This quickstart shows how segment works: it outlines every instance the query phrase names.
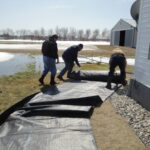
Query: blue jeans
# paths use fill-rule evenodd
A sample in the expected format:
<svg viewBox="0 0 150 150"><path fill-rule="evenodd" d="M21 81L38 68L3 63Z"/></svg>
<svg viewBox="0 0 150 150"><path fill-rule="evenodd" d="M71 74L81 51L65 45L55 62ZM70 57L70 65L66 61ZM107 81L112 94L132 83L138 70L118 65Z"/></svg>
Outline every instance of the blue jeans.
<svg viewBox="0 0 150 150"><path fill-rule="evenodd" d="M65 66L62 70L59 75L61 78L68 70L67 77L69 77L70 73L71 73L74 65L74 62L71 62L64 60Z"/></svg>
<svg viewBox="0 0 150 150"><path fill-rule="evenodd" d="M42 75L45 76L46 76L49 71L51 72L51 76L55 76L56 74L56 70L57 72L56 67L56 62L54 58L46 57L48 56L43 56L44 69Z"/></svg>

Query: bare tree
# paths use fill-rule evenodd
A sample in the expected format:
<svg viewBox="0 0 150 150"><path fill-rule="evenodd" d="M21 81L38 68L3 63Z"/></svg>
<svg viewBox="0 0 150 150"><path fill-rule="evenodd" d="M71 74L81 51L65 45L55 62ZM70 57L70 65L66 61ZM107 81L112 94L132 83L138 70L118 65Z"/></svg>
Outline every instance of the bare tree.
<svg viewBox="0 0 150 150"><path fill-rule="evenodd" d="M93 40L98 40L101 36L104 39L110 39L110 30L106 29L108 28L103 29L101 35L99 29L96 29L92 31L91 29L86 29L85 31L82 29L76 30L76 28L72 27L71 28L65 27L59 28L58 26L53 30L54 29L50 29L47 31L42 27L41 29L32 31L30 30L23 29L19 30L16 30L15 32L11 29L6 29L0 30L0 36L6 39L10 38L14 38L31 39L38 39L38 40L47 38L47 36L50 36L54 34L58 34L60 38L60 39L65 40L88 40L92 39Z"/></svg>
<svg viewBox="0 0 150 150"><path fill-rule="evenodd" d="M50 36L53 35L53 29L49 29L48 32L49 37Z"/></svg>
<svg viewBox="0 0 150 150"><path fill-rule="evenodd" d="M102 32L102 38L105 39L110 39L110 30L109 30L106 28L104 28Z"/></svg>
<svg viewBox="0 0 150 150"><path fill-rule="evenodd" d="M14 35L14 31L12 29L8 28L7 28L5 32L7 33L5 34L10 34L8 35L12 36Z"/></svg>
<svg viewBox="0 0 150 150"><path fill-rule="evenodd" d="M58 36L60 32L60 28L58 26L55 28L55 32Z"/></svg>
<svg viewBox="0 0 150 150"><path fill-rule="evenodd" d="M80 40L84 40L84 32L81 28L79 31L78 29L78 39Z"/></svg>
<svg viewBox="0 0 150 150"><path fill-rule="evenodd" d="M40 39L40 35L39 30L34 30L33 35L34 35L34 39L39 40Z"/></svg>
<svg viewBox="0 0 150 150"><path fill-rule="evenodd" d="M5 39L9 39L14 37L14 31L12 29L9 28L1 30L1 34L0 32L1 36L2 37Z"/></svg>
<svg viewBox="0 0 150 150"><path fill-rule="evenodd" d="M69 31L68 38L70 40L75 40L76 38L77 32L75 28L71 27Z"/></svg>
<svg viewBox="0 0 150 150"><path fill-rule="evenodd" d="M61 34L62 40L67 40L68 32L68 28L61 28Z"/></svg>
<svg viewBox="0 0 150 150"><path fill-rule="evenodd" d="M40 31L40 35L42 39L45 37L45 29L42 27Z"/></svg>
<svg viewBox="0 0 150 150"><path fill-rule="evenodd" d="M92 38L93 40L97 40L99 37L100 33L99 29L95 29L93 32Z"/></svg>
<svg viewBox="0 0 150 150"><path fill-rule="evenodd" d="M20 29L22 30L17 30L16 33L18 37L22 39L26 39L25 35L26 36L28 32L28 31L24 29Z"/></svg>
<svg viewBox="0 0 150 150"><path fill-rule="evenodd" d="M85 37L84 35L85 40L89 40L89 39L91 35L91 30L89 29L88 28L85 32Z"/></svg>

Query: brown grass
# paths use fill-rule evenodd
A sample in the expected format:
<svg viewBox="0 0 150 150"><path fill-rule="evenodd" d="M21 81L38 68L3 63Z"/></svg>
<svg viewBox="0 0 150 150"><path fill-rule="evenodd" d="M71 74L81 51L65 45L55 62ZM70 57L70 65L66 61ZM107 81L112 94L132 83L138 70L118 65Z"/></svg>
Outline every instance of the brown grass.
<svg viewBox="0 0 150 150"><path fill-rule="evenodd" d="M127 57L135 57L135 49L133 48L119 46L115 46L103 45L99 45L97 46L98 50L96 52L95 50L93 54L93 51L82 51L79 53L84 54L88 56L106 56L104 57L109 56L112 54L112 50L116 48L121 48Z"/></svg>
<svg viewBox="0 0 150 150"><path fill-rule="evenodd" d="M91 122L96 142L99 150L147 150L129 126L125 120L121 116L117 114L108 99L101 106L101 107L95 109L93 115L91 119ZM32 67L25 71L26 72L16 74L12 76L4 77L0 77L0 112L4 111L9 107L18 101L29 95L42 90L42 86L39 86L38 79L40 77L40 73L35 73L34 69ZM99 50L94 53L90 51L82 52L84 55L84 53L88 56L110 56L111 52L115 47L111 46L98 46ZM87 64L87 66L83 65L81 69L88 69L88 71L90 67L92 69L99 70L108 69L108 65L96 64ZM134 57L135 50L134 49L122 47L123 50L127 56L131 56ZM133 67L128 65L127 69L128 73L133 71ZM32 51L28 51L30 53L40 54L42 52L38 51L34 51L30 50ZM49 76L48 74L45 81L48 85L49 83ZM13 51L17 53L20 52L27 53L27 50L21 51L15 50L17 51ZM127 77L128 79L132 76L128 75ZM10 51L6 51L8 52L12 52L11 49ZM59 81L61 85L62 83L64 83ZM60 51L61 55L62 51Z"/></svg>
<svg viewBox="0 0 150 150"><path fill-rule="evenodd" d="M98 149L101 150L147 150L147 149L144 145L139 139L133 131L129 126L125 120L121 116L117 114L112 106L109 101L110 100L106 100L102 105L100 108L97 108L95 109L91 120L92 126Z"/></svg>
<svg viewBox="0 0 150 150"><path fill-rule="evenodd" d="M99 45L97 46L98 50L86 51L86 50L79 52L79 54L87 56L102 56L109 57L112 53L112 51L113 49L118 47L121 48L127 57L135 57L135 49L127 47L115 46ZM37 55L41 54L41 50L27 49L29 50L25 49L18 50L12 49L0 49L0 52L4 52L17 53L24 53L37 54ZM61 56L63 52L62 50L59 50L59 55Z"/></svg>

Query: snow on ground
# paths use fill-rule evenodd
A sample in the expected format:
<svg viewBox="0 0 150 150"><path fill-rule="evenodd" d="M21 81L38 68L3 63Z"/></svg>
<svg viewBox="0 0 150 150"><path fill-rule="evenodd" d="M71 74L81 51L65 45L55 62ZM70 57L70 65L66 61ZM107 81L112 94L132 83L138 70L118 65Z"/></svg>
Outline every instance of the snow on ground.
<svg viewBox="0 0 150 150"><path fill-rule="evenodd" d="M22 43L42 43L44 41L40 40L27 40L23 39L25 40L21 39L14 39L6 40L0 39L0 43L1 43L5 42L6 44L6 42L11 44L12 43L16 43L14 44L19 43L17 44Z"/></svg>
<svg viewBox="0 0 150 150"><path fill-rule="evenodd" d="M0 49L8 49L21 50L25 50L25 49L29 50L33 49L31 50L40 50L41 48L41 44L0 44Z"/></svg>
<svg viewBox="0 0 150 150"><path fill-rule="evenodd" d="M109 58L107 57L99 57L101 56L97 57L87 57L83 55L79 55L79 59L78 57L80 63L96 63L97 62L104 63L108 64L109 62ZM9 53L1 52L0 53L0 62L7 61L13 58L15 55ZM135 59L129 58L127 58L127 63L128 65L132 65L132 67L135 63ZM58 58L60 59L60 62L64 62L63 61L62 57Z"/></svg>
<svg viewBox="0 0 150 150"><path fill-rule="evenodd" d="M42 44L0 44L0 49L4 49L15 50L41 50ZM60 50L64 50L72 45L73 44L69 44L61 43L62 44L58 44L58 49ZM96 46L92 45L84 45L83 51L84 50L98 50L98 48Z"/></svg>
<svg viewBox="0 0 150 150"><path fill-rule="evenodd" d="M0 40L0 49L10 49L25 50L25 49L30 50L41 50L42 42L43 41L39 41L25 40ZM60 50L64 50L69 47L73 45L75 45L80 44L80 43L84 45L83 51L84 50L98 50L97 45L110 45L110 42L102 41L59 41L57 42L58 46L59 51ZM7 42L10 44L2 44L2 42ZM29 42L34 42L31 44L29 44ZM24 42L23 44L21 43Z"/></svg>
<svg viewBox="0 0 150 150"><path fill-rule="evenodd" d="M59 44L63 44L72 45L81 43L85 45L109 45L110 43L111 42L103 41L59 41L58 39L57 43ZM19 40L11 39L13 40L0 40L0 43L3 42L13 43L16 44L14 43L18 44L23 42L24 43L39 43L40 44L44 41L40 40L21 40L17 39Z"/></svg>
<svg viewBox="0 0 150 150"><path fill-rule="evenodd" d="M0 40L0 43L3 42L7 42L10 44L0 44L0 50L1 49L8 49L23 50L27 49L28 50L41 50L42 42L44 41L39 41L33 40L35 41L29 40ZM76 45L82 43L84 46L83 50L98 50L97 45L108 45L111 43L104 41L58 41L58 48L61 50L63 50L67 48L72 45ZM79 60L81 63L94 62L108 63L109 62L109 58L105 57L92 57L80 56ZM14 57L14 55L12 54L6 53L2 53L1 51L0 56L0 62L9 60L10 59ZM135 59L130 59L132 58L128 59L127 60L128 65L134 65L135 63ZM29 44L29 42L33 42L35 44ZM62 61L64 61L61 58L59 59ZM26 44L22 44L23 41Z"/></svg>
<svg viewBox="0 0 150 150"><path fill-rule="evenodd" d="M8 61L9 60L13 58L15 56L12 54L7 53L3 52L0 52L0 62Z"/></svg>
<svg viewBox="0 0 150 150"><path fill-rule="evenodd" d="M85 63L89 62L89 63L93 62L94 63L98 62L102 63L107 64L109 63L109 59L111 58L105 57L99 57L101 56L97 57L87 57L81 56L80 58L79 56L79 61ZM127 64L133 66L135 65L135 59L131 58L127 58Z"/></svg>

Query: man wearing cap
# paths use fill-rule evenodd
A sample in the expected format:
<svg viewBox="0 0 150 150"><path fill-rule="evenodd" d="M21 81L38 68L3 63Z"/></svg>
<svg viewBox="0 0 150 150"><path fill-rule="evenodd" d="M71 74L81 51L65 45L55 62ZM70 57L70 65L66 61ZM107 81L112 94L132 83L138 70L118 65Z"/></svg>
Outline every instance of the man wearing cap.
<svg viewBox="0 0 150 150"><path fill-rule="evenodd" d="M66 49L62 55L63 61L64 59L65 66L57 77L58 79L63 80L65 79L62 78L64 74L68 71L67 76L68 78L69 76L72 71L74 65L74 61L80 68L80 65L78 59L78 52L82 50L83 48L83 44L78 44L80 45L75 45L70 47Z"/></svg>
<svg viewBox="0 0 150 150"><path fill-rule="evenodd" d="M48 72L50 71L51 73L51 78L50 83L51 85L55 85L56 84L55 80L56 70L57 72L56 67L56 60L57 58L57 63L59 63L58 50L56 40L57 42L58 37L57 35L53 35L49 37L49 39L44 41L42 45L42 51L43 57L44 69L42 73L42 75L39 79L39 82L42 84L44 84L44 79Z"/></svg>

